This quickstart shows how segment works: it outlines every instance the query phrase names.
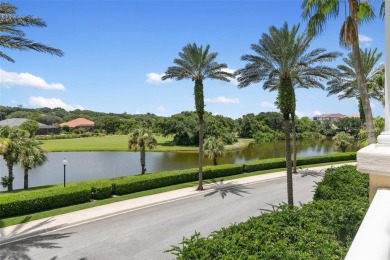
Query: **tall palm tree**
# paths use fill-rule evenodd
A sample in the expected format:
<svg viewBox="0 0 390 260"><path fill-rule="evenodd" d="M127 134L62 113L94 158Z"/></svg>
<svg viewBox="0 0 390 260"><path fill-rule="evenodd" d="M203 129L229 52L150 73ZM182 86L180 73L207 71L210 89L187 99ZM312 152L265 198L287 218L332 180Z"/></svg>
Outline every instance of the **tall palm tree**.
<svg viewBox="0 0 390 260"><path fill-rule="evenodd" d="M41 19L30 15L24 16L20 16L16 14L17 7L9 3L2 2L0 5L0 47L9 49L14 50L18 50L22 51L31 50L48 53L54 55L63 56L63 52L61 50L44 45L25 38L25 33L19 27L46 27L46 23ZM0 51L0 58L6 59L6 60L11 62L15 62L11 57Z"/></svg>
<svg viewBox="0 0 390 260"><path fill-rule="evenodd" d="M252 44L251 48L257 55L245 55L240 58L248 63L244 68L237 71L239 88L247 87L252 84L262 82L263 88L272 91L277 89L278 93L276 104L283 116L285 138L286 154L288 204L293 206L293 192L290 137L290 116L295 114L296 101L294 87L304 88L315 87L325 89L321 81L330 77L334 74L335 70L329 67L325 66L319 64L333 60L341 54L334 52L327 52L323 49L308 50L312 38L304 34L298 35L299 25L295 25L290 30L286 22L283 27L279 29L274 26L269 27L269 34L264 33L257 44Z"/></svg>
<svg viewBox="0 0 390 260"><path fill-rule="evenodd" d="M212 159L214 165L217 165L218 163L218 157L222 156L223 155L225 150L224 148L224 144L222 140L222 139L212 136L205 139L203 147L204 153L210 159Z"/></svg>
<svg viewBox="0 0 390 260"><path fill-rule="evenodd" d="M28 189L29 185L28 184L28 171L33 168L43 165L47 160L46 151L42 148L40 146L40 142L39 142L32 138L29 138L24 142L22 148L21 146L20 152L18 158L18 162L24 170L24 189Z"/></svg>
<svg viewBox="0 0 390 260"><path fill-rule="evenodd" d="M356 98L358 101L360 116L362 123L365 123L364 109L362 109L362 102L361 98L358 84L357 79L357 71L355 67L354 55L351 51L343 60L344 64L337 66L338 72L334 78L328 82L328 86L326 90L329 92L327 96L334 95L338 95L339 100L351 98ZM375 97L374 90L374 86L370 87L371 83L368 83L372 79L380 72L380 68L375 66L378 61L382 56L381 52L377 53L376 47L374 50L368 49L362 50L361 48L360 53L363 77L367 84L368 88L368 93L369 97Z"/></svg>
<svg viewBox="0 0 390 260"><path fill-rule="evenodd" d="M199 171L199 182L197 190L203 190L203 174L202 170L203 164L203 147L204 125L204 105L203 82L207 78L212 79L216 79L229 82L229 78L235 77L230 73L223 70L227 68L227 65L223 63L217 63L215 60L218 54L219 53L209 53L210 46L208 45L203 50L203 46L198 46L194 43L185 46L179 54L180 59L174 59L175 66L169 67L162 78L162 80L171 79L181 80L184 79L190 79L195 83L194 87L195 105L199 123L199 161L198 165Z"/></svg>
<svg viewBox="0 0 390 260"><path fill-rule="evenodd" d="M358 25L364 22L371 21L375 17L373 9L367 0L363 1L355 0L348 0L348 9L347 6L346 1L336 0L303 0L302 8L303 8L302 18L308 19L307 31L310 36L314 36L320 33L324 30L327 21L331 19L336 18L339 14L340 5L346 4L345 5L346 18L341 28L339 37L341 46L348 49L352 47L354 66L356 70L357 80L359 88L359 92L365 116L366 127L368 138L370 144L376 142L372 113L365 79L364 79L362 63L360 53L358 33Z"/></svg>
<svg viewBox="0 0 390 260"><path fill-rule="evenodd" d="M129 149L135 150L139 150L140 151L141 173L141 174L145 174L146 170L145 155L146 146L150 149L154 149L157 144L157 140L149 130L143 128L139 128L130 134L128 141L128 145Z"/></svg>
<svg viewBox="0 0 390 260"><path fill-rule="evenodd" d="M14 181L13 172L13 167L17 162L20 152L20 151L23 146L25 141L28 136L28 132L18 129L12 129L8 127L2 127L0 130L0 137L7 140L7 148L2 151L3 159L5 160L8 171L8 177L3 177L1 183L3 187L7 187L8 191L13 191L13 179Z"/></svg>

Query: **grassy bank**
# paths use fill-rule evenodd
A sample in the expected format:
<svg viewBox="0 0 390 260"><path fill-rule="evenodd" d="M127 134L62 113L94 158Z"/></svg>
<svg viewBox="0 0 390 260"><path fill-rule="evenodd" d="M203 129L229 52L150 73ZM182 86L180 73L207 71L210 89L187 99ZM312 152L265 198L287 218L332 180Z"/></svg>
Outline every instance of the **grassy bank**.
<svg viewBox="0 0 390 260"><path fill-rule="evenodd" d="M50 152L70 152L93 151L129 151L127 146L128 136L126 135L116 135L114 136L94 137L82 138L68 139L48 140L44 140L42 147L46 150ZM172 151L195 152L198 150L198 146L178 146L174 145L173 141L173 137L168 137L156 136L158 143L156 148L151 151L155 151L161 152L168 151ZM226 151L240 150L245 149L254 139L239 139L235 144L226 146Z"/></svg>

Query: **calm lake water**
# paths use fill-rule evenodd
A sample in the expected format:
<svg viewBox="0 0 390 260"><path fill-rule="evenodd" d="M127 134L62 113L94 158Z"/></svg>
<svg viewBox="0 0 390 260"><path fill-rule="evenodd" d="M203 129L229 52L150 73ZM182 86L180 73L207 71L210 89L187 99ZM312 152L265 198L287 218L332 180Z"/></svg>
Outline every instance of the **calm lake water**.
<svg viewBox="0 0 390 260"><path fill-rule="evenodd" d="M48 153L48 161L42 166L29 171L29 187L61 183L63 182L63 166L62 161L65 157L68 162L66 169L66 182L130 175L135 175L141 173L140 159L139 152L58 152L58 153ZM146 163L147 173L178 169L193 168L197 167L198 153L152 152L146 153ZM284 142L276 142L272 143L252 144L246 149L241 151L226 153L223 157L218 160L219 164L236 163L242 163L254 160L272 158L284 157ZM297 151L298 157L321 155L339 152L338 148L333 145L331 141L327 140L319 141L306 141L298 143ZM18 189L23 188L23 171L17 164L14 168L14 189ZM0 160L0 177L8 175L4 160ZM211 160L205 158L204 165L212 165ZM357 151L358 147L352 147L347 151ZM4 190L1 186L0 190Z"/></svg>

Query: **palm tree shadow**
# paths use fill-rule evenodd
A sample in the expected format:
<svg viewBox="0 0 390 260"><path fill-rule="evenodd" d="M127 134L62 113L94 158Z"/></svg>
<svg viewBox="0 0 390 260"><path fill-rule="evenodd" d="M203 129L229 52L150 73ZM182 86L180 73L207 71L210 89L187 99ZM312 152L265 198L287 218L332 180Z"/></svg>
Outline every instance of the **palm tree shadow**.
<svg viewBox="0 0 390 260"><path fill-rule="evenodd" d="M301 169L297 171L299 172L297 173L301 174L301 177L305 177L309 176L314 177L320 177L324 176L324 174L323 170L318 171L306 169L304 170Z"/></svg>
<svg viewBox="0 0 390 260"><path fill-rule="evenodd" d="M32 259L28 254L30 249L34 248L55 249L62 248L53 240L57 240L69 237L72 233L65 233L61 234L55 234L41 235L17 241L7 244L1 246L0 251L0 259L19 259L28 260ZM58 258L54 257L53 260ZM86 259L85 257L80 259Z"/></svg>
<svg viewBox="0 0 390 260"><path fill-rule="evenodd" d="M54 220L54 218L49 218L34 225L24 230L21 229L25 226L23 224L27 222L31 219L31 216L27 216L20 222L21 224L15 226L13 230L7 235L8 236L10 237L27 233L45 225L48 224ZM5 231L0 229L0 237L6 237L6 234L3 232ZM4 225L1 221L0 223L0 227L3 227Z"/></svg>
<svg viewBox="0 0 390 260"><path fill-rule="evenodd" d="M250 189L252 189L241 184L235 184L234 182L230 182L224 183L222 179L218 184L218 182L210 184L210 186L205 190L211 190L210 192L204 195L204 197L212 196L213 195L219 193L223 199L230 193L239 196L244 196L241 194L249 194L251 193L246 190Z"/></svg>

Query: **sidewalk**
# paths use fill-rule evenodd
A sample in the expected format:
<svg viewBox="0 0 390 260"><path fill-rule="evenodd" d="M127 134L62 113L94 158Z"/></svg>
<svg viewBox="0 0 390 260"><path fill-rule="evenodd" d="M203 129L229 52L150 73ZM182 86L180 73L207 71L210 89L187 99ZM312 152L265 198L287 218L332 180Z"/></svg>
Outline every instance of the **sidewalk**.
<svg viewBox="0 0 390 260"><path fill-rule="evenodd" d="M203 195L211 190L214 184L206 184L201 192L195 190L195 187L186 188L127 200L104 205L82 210L20 224L3 228L0 228L0 246L7 243L47 232L81 224L133 211L190 197L195 196ZM226 183L243 184L251 184L281 178L287 176L285 171L247 177L228 181ZM341 164L333 164L335 165L322 166L309 168L305 168L298 173L302 174L316 172L324 173L325 169ZM353 165L356 163L347 163Z"/></svg>

